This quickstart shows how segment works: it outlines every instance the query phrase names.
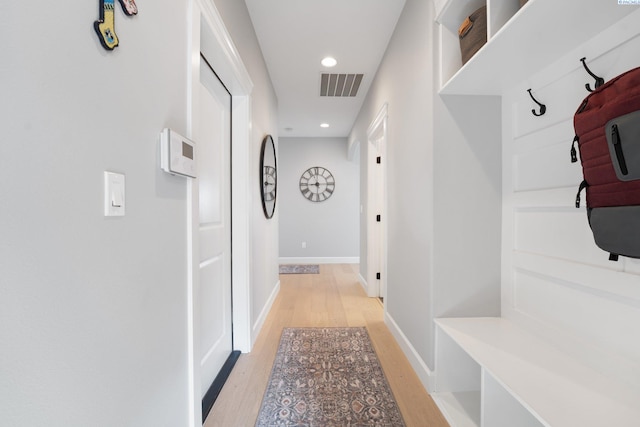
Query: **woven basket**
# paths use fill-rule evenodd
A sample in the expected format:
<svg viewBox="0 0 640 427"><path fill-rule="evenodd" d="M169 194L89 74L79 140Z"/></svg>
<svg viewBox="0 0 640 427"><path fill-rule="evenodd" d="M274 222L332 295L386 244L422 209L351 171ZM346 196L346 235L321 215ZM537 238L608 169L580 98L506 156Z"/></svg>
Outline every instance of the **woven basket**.
<svg viewBox="0 0 640 427"><path fill-rule="evenodd" d="M487 19L486 6L483 6L472 13L461 25L458 31L461 51L462 63L465 64L487 41Z"/></svg>

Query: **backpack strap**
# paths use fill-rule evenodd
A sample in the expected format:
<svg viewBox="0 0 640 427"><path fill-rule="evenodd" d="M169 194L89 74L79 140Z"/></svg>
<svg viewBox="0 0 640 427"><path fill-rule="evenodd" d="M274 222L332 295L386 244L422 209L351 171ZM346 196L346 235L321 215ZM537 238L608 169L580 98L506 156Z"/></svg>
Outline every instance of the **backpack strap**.
<svg viewBox="0 0 640 427"><path fill-rule="evenodd" d="M581 194L582 190L588 187L588 184L586 180L583 180L580 185L576 196L575 205L576 208L580 208L581 200Z"/></svg>
<svg viewBox="0 0 640 427"><path fill-rule="evenodd" d="M572 163L576 163L578 161L577 156L577 152L575 147L575 143L579 141L579 137L576 135L575 134L571 147L571 161Z"/></svg>

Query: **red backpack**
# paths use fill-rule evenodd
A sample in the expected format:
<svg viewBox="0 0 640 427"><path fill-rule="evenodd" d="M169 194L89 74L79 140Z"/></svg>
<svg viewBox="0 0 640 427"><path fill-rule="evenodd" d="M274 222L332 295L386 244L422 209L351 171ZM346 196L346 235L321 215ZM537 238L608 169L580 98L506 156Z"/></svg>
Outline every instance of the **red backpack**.
<svg viewBox="0 0 640 427"><path fill-rule="evenodd" d="M575 142L578 142L584 178L580 186L576 200L576 207L580 208L580 193L585 188L588 220L597 246L611 254L610 260L618 260L618 255L640 258L640 67L622 74L599 87L584 99L574 116L575 136L571 151L572 163L577 161Z"/></svg>

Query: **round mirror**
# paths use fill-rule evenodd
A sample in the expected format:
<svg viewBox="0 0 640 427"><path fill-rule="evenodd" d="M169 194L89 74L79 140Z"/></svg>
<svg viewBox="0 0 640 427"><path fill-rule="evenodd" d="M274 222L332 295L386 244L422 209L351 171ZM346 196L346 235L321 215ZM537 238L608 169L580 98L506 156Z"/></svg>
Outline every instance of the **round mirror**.
<svg viewBox="0 0 640 427"><path fill-rule="evenodd" d="M273 216L275 209L277 189L277 184L276 155L275 146L271 135L267 135L262 142L260 160L260 182L262 205L265 216L268 220Z"/></svg>

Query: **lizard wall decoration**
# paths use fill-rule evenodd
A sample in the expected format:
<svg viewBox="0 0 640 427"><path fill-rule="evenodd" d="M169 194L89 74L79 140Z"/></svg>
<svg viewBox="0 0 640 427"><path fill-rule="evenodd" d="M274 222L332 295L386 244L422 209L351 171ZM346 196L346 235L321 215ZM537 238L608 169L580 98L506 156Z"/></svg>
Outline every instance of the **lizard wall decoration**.
<svg viewBox="0 0 640 427"><path fill-rule="evenodd" d="M99 7L100 15L99 20L94 22L94 28L103 47L108 50L112 50L120 43L115 32L115 20L114 16L115 0L99 0ZM118 0L125 14L129 16L135 15L138 13L138 9L135 0Z"/></svg>

